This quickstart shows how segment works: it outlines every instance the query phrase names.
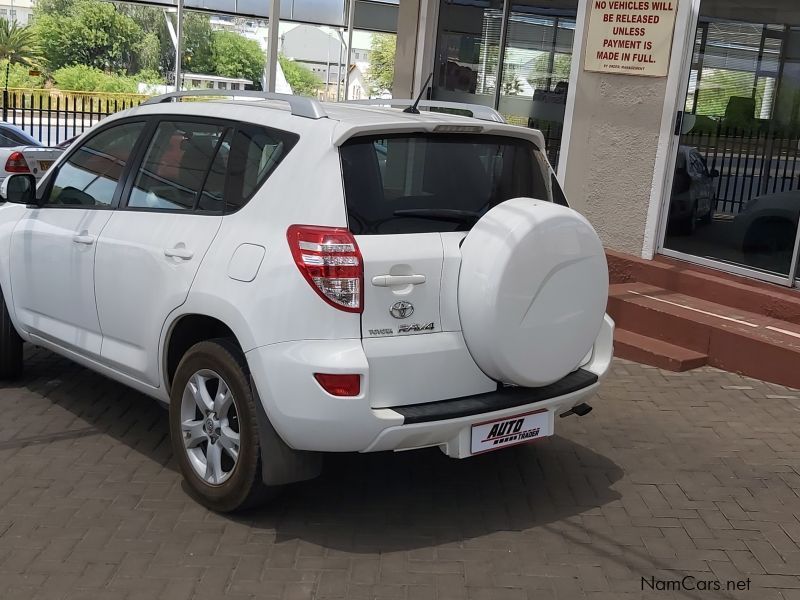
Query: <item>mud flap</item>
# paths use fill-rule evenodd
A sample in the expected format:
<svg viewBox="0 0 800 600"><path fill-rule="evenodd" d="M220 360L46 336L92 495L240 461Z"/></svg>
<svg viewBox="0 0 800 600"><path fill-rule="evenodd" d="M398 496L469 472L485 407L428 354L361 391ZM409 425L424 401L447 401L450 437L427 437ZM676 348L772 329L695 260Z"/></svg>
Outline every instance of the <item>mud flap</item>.
<svg viewBox="0 0 800 600"><path fill-rule="evenodd" d="M313 479L320 475L322 468L322 453L295 450L286 445L277 433L268 418L261 402L255 382L251 375L250 382L255 401L260 440L263 483L268 486L275 486Z"/></svg>

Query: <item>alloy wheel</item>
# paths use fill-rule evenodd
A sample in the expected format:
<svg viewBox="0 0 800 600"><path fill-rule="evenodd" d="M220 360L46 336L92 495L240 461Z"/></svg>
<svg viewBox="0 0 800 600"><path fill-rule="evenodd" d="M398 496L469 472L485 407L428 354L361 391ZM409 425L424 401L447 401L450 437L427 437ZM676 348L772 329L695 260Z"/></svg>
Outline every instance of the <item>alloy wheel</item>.
<svg viewBox="0 0 800 600"><path fill-rule="evenodd" d="M194 373L187 382L182 396L180 412L183 446L195 474L207 484L214 486L224 483L232 474L237 464L240 450L240 440L239 423L236 401L228 385L218 373L208 369L203 369Z"/></svg>

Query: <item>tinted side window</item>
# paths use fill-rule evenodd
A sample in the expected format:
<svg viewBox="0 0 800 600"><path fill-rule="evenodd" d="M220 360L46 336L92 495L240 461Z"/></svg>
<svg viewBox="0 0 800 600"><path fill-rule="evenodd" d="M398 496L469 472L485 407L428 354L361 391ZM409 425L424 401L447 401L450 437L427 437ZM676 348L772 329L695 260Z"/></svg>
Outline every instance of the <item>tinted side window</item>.
<svg viewBox="0 0 800 600"><path fill-rule="evenodd" d="M129 122L103 130L90 138L72 154L68 160L61 165L55 177L46 205L91 206L107 206L111 205L116 187L138 138L144 127L144 122Z"/></svg>
<svg viewBox="0 0 800 600"><path fill-rule="evenodd" d="M157 127L135 178L128 203L128 207L161 210L194 210L208 171L225 131L225 126L217 124L190 122L162 121Z"/></svg>
<svg viewBox="0 0 800 600"><path fill-rule="evenodd" d="M227 212L235 211L247 202L286 156L298 140L298 135L270 129L255 125L243 124L237 128L230 150L228 188L225 193Z"/></svg>
<svg viewBox="0 0 800 600"><path fill-rule="evenodd" d="M23 139L13 133L9 131L2 131L0 134L0 147L11 147L28 144Z"/></svg>

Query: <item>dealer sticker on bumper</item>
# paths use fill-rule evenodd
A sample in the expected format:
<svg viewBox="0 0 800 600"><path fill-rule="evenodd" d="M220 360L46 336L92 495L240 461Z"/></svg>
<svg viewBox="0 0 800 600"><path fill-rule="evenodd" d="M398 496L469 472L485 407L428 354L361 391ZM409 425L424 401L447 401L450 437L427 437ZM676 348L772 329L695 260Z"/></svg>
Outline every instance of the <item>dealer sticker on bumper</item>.
<svg viewBox="0 0 800 600"><path fill-rule="evenodd" d="M531 441L552 435L553 431L553 417L550 411L545 410L473 425L471 432L471 453L476 454Z"/></svg>

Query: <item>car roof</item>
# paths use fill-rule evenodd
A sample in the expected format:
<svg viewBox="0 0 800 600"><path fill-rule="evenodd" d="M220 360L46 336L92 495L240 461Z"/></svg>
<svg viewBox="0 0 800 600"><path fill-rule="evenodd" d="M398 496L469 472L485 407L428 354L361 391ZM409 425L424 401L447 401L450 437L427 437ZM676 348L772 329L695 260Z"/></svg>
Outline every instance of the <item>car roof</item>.
<svg viewBox="0 0 800 600"><path fill-rule="evenodd" d="M468 116L422 110L419 114L405 113L402 109L375 105L328 102L322 104L327 118L313 119L292 115L286 102L282 100L262 99L248 100L226 99L157 103L142 105L117 114L127 116L138 114L156 115L166 113L234 119L294 131L307 130L317 124L332 128L332 143L337 146L353 136L384 132L433 131L436 127L444 125L480 127L480 133L495 133L527 139L536 143L539 148L544 149L545 141L541 132L533 129L477 119Z"/></svg>
<svg viewBox="0 0 800 600"><path fill-rule="evenodd" d="M9 123L0 122L0 131L10 131L20 137L24 139L26 143L20 145L25 145L38 146L42 145L41 143L25 131L19 127Z"/></svg>

